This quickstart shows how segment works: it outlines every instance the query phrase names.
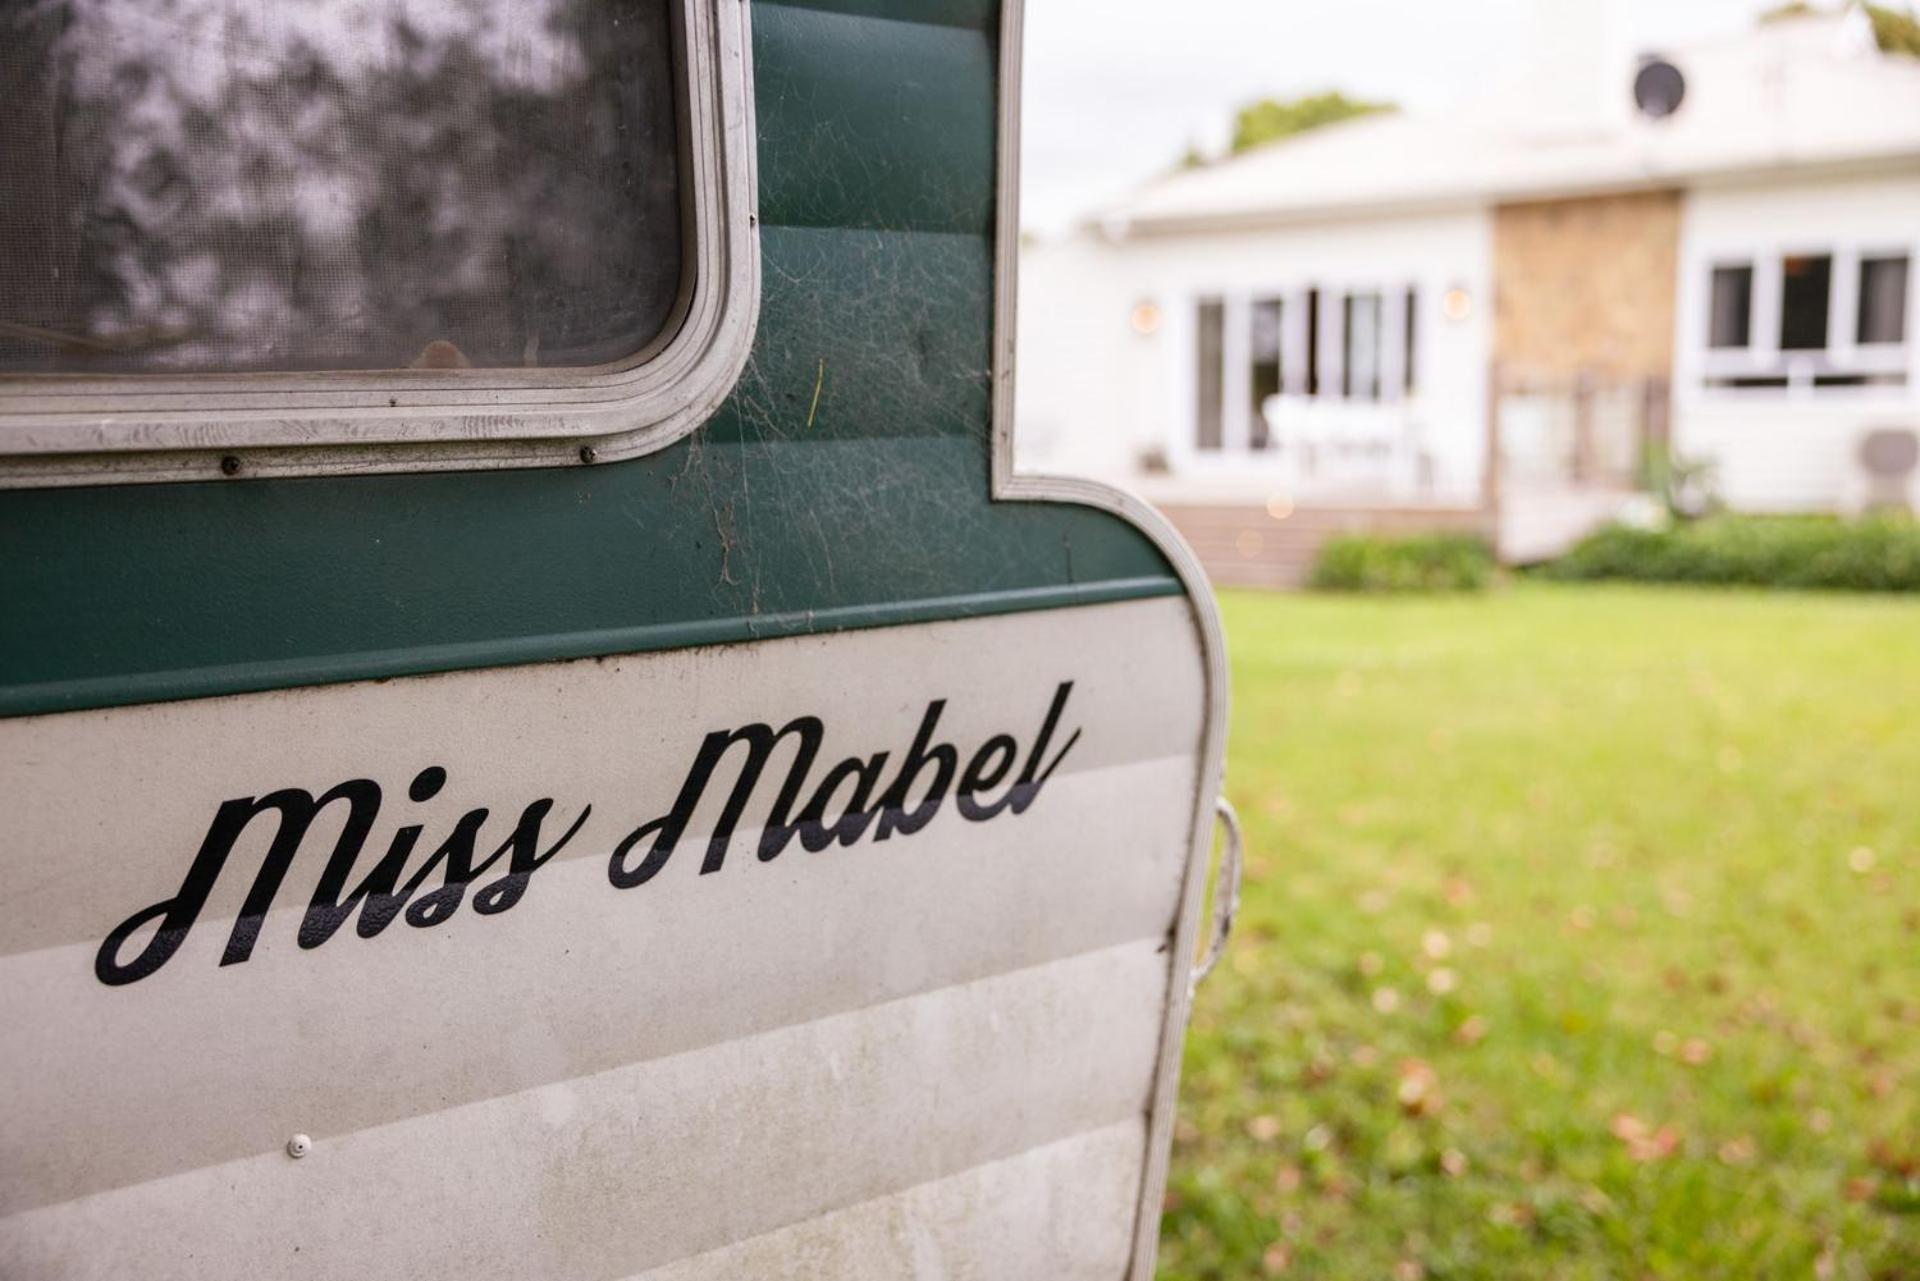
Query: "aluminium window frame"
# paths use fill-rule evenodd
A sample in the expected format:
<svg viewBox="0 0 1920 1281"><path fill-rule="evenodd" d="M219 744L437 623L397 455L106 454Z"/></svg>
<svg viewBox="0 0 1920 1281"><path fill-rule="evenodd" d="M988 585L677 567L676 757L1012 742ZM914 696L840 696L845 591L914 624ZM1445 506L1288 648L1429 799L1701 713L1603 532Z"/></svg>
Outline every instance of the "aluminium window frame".
<svg viewBox="0 0 1920 1281"><path fill-rule="evenodd" d="M750 44L745 0L672 0L683 200L681 297L662 335L631 357L599 366L505 369L110 375L25 373L0 375L0 488L576 465L613 461L658 450L696 429L725 399L745 366L758 319L760 276Z"/></svg>

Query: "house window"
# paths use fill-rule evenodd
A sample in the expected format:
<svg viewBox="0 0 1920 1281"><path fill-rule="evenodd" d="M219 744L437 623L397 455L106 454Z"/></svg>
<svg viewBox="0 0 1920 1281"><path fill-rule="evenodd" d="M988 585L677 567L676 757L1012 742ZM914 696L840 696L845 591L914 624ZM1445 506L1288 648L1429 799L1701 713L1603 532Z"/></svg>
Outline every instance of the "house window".
<svg viewBox="0 0 1920 1281"><path fill-rule="evenodd" d="M1350 399L1379 400L1381 395L1382 299L1378 293L1351 293L1345 297L1342 355L1343 394Z"/></svg>
<svg viewBox="0 0 1920 1281"><path fill-rule="evenodd" d="M1753 269L1751 264L1718 266L1712 270L1708 345L1715 349L1742 349L1750 346L1751 336Z"/></svg>
<svg viewBox="0 0 1920 1281"><path fill-rule="evenodd" d="M1304 352L1305 373L1304 388L1306 396L1315 397L1321 393L1320 351L1321 347L1321 290L1314 288L1306 291L1306 318Z"/></svg>
<svg viewBox="0 0 1920 1281"><path fill-rule="evenodd" d="M1832 275L1831 255L1798 255L1782 258L1781 310L1778 347L1783 351L1816 351L1825 349L1828 344Z"/></svg>
<svg viewBox="0 0 1920 1281"><path fill-rule="evenodd" d="M1862 345L1903 343L1905 339L1909 269L1909 256L1864 257L1860 263L1857 326L1857 341Z"/></svg>
<svg viewBox="0 0 1920 1281"><path fill-rule="evenodd" d="M1837 391L1906 386L1909 376L1906 342L1910 254L1904 252L1870 251L1843 246L1724 262L1711 266L1705 303L1703 382L1710 388L1753 393Z"/></svg>
<svg viewBox="0 0 1920 1281"><path fill-rule="evenodd" d="M1403 392L1408 396L1414 395L1417 389L1418 309L1419 294L1416 287L1409 287L1405 293L1404 316L1404 354L1402 374Z"/></svg>
<svg viewBox="0 0 1920 1281"><path fill-rule="evenodd" d="M753 163L743 17L732 8L685 0L383 0L371 5L291 4L262 0L42 0L23 6L0 3L0 483L56 483L606 461L660 447L698 423L743 367L754 326Z"/></svg>
<svg viewBox="0 0 1920 1281"><path fill-rule="evenodd" d="M1224 302L1218 298L1202 300L1197 307L1196 340L1196 446L1202 451L1218 451L1223 445L1224 319Z"/></svg>
<svg viewBox="0 0 1920 1281"><path fill-rule="evenodd" d="M1275 299L1256 299L1250 306L1249 361L1250 365L1249 444L1254 450L1266 449L1269 443L1270 429L1266 416L1266 407L1269 399L1280 394L1282 386L1283 303Z"/></svg>

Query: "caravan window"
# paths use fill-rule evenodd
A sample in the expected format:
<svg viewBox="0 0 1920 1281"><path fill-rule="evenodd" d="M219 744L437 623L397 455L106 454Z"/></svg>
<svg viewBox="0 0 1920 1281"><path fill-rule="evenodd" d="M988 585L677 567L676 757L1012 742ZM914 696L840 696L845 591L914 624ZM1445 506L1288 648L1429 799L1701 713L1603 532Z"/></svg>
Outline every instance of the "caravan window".
<svg viewBox="0 0 1920 1281"><path fill-rule="evenodd" d="M705 419L743 370L758 314L758 230L754 222L754 140L743 7L698 0L0 0L0 486L603 463L663 447Z"/></svg>
<svg viewBox="0 0 1920 1281"><path fill-rule="evenodd" d="M0 17L0 372L110 374L597 366L636 356L669 326L684 279L682 200L669 0L381 0L362 6L212 0L28 0Z"/></svg>

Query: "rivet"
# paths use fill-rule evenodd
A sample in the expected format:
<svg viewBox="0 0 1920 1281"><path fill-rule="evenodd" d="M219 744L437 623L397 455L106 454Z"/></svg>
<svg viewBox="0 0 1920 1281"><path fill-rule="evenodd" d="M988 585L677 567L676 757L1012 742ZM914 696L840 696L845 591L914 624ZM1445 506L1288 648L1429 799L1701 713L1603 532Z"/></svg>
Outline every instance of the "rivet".
<svg viewBox="0 0 1920 1281"><path fill-rule="evenodd" d="M309 1135L303 1134L294 1134L285 1146L289 1156L295 1159L303 1158L311 1152L313 1146L313 1142Z"/></svg>
<svg viewBox="0 0 1920 1281"><path fill-rule="evenodd" d="M227 476L235 476L241 469L241 460L236 456L230 454L222 457L220 464L220 471Z"/></svg>
<svg viewBox="0 0 1920 1281"><path fill-rule="evenodd" d="M591 465L597 461L597 453L593 446L582 446L578 454L582 463Z"/></svg>

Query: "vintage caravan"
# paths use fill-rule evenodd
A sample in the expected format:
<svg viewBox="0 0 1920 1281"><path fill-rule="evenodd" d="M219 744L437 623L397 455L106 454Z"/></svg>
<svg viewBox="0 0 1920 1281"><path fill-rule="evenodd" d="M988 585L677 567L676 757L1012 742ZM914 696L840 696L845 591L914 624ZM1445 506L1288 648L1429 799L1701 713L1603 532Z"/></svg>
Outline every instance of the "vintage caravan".
<svg viewBox="0 0 1920 1281"><path fill-rule="evenodd" d="M1225 922L1207 907L1226 698L1217 617L1192 557L1150 510L1106 488L1016 476L1010 466L1018 0L26 0L0 11L0 1097L0 1275L10 1278L1150 1277L1190 984Z"/></svg>

